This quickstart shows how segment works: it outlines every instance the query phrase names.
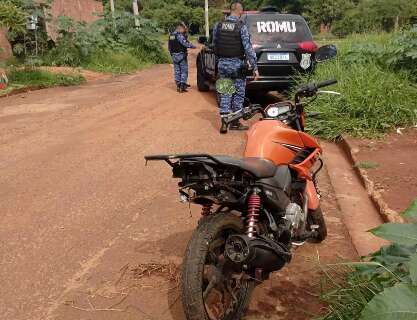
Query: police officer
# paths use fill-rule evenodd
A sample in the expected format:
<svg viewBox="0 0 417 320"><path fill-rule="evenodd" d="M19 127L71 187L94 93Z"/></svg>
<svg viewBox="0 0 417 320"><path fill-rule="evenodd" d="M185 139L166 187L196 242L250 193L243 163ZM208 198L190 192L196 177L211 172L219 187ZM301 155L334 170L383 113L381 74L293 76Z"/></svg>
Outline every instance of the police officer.
<svg viewBox="0 0 417 320"><path fill-rule="evenodd" d="M168 45L170 54L172 58L174 67L174 77L178 92L187 92L188 68L188 48L197 48L187 40L186 31L186 27L183 23L179 23L177 26L175 31L171 33L169 37L169 41Z"/></svg>
<svg viewBox="0 0 417 320"><path fill-rule="evenodd" d="M220 113L222 125L221 124L220 133L227 133L228 127L225 120L230 113L239 112L243 107L245 94L246 80L245 70L247 60L254 71L255 81L259 76L256 55L252 47L250 36L247 27L240 19L243 12L243 5L238 2L231 5L231 14L223 21L218 23L213 34L213 40L216 55L219 59L218 63L219 79L232 79L235 87L235 93L232 95L219 92L220 100ZM231 123L229 128L232 130L245 130L249 129L238 120Z"/></svg>

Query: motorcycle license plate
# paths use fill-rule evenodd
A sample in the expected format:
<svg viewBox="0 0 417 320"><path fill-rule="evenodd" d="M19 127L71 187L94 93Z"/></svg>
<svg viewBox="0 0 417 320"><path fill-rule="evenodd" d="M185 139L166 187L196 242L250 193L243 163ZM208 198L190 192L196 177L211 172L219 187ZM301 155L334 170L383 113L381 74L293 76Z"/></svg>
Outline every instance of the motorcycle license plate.
<svg viewBox="0 0 417 320"><path fill-rule="evenodd" d="M267 55L267 59L270 61L289 61L289 53L268 53Z"/></svg>

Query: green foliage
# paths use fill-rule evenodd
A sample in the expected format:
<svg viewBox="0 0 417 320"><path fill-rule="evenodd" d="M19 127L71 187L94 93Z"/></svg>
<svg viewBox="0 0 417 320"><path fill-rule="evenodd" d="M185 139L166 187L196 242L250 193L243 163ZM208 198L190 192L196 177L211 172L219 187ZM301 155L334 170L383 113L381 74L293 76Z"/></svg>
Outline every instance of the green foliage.
<svg viewBox="0 0 417 320"><path fill-rule="evenodd" d="M309 121L307 129L311 132L333 141L343 134L366 137L378 136L396 127L417 124L417 108L415 104L417 97L417 89L408 77L408 73L381 66L376 56L372 54L367 55L363 53L353 54L351 48L354 44L367 50L371 46L381 46L385 52L385 45L389 46L391 36L386 34L374 36L354 36L336 42L339 50L339 55L335 60L319 65L313 78L305 77L300 80L301 83L326 80L333 78L338 79L339 83L333 88L343 94L339 96L322 95L313 103L308 108L313 111L318 111L322 113L320 118Z"/></svg>
<svg viewBox="0 0 417 320"><path fill-rule="evenodd" d="M355 164L354 167L359 168L367 169L371 169L379 167L379 164L371 161L363 161Z"/></svg>
<svg viewBox="0 0 417 320"><path fill-rule="evenodd" d="M172 1L152 0L148 0L143 2L144 9L141 14L142 14L147 18L151 19L158 23L158 25L166 31L172 30L179 21L183 21L190 26L191 31L202 32L204 28L204 1L202 5L198 2L191 5L184 1ZM212 26L222 18L222 14L220 9L213 7L209 7L209 17Z"/></svg>
<svg viewBox="0 0 417 320"><path fill-rule="evenodd" d="M347 53L345 61L352 63L367 63L376 62L381 67L394 70L400 70L408 72L417 79L417 26L409 30L406 30L400 33L396 33L384 43L364 43L353 45L352 47Z"/></svg>
<svg viewBox="0 0 417 320"><path fill-rule="evenodd" d="M381 238L405 245L412 245L417 244L417 224L402 224L388 223L380 226L370 231L373 233L373 234Z"/></svg>
<svg viewBox="0 0 417 320"><path fill-rule="evenodd" d="M334 21L340 20L344 15L345 11L353 7L354 5L352 1L340 0L325 0L323 1L307 0L304 8L304 12L306 16L315 27L324 26L322 27L330 28Z"/></svg>
<svg viewBox="0 0 417 320"><path fill-rule="evenodd" d="M90 56L89 62L83 64L83 67L94 71L117 74L130 73L145 67L150 64L145 62L141 57L136 56L129 52L99 51Z"/></svg>
<svg viewBox="0 0 417 320"><path fill-rule="evenodd" d="M413 285L417 286L417 253L414 253L410 258L410 270L409 268L410 274L410 278Z"/></svg>
<svg viewBox="0 0 417 320"><path fill-rule="evenodd" d="M390 46L388 47L387 52L385 56L387 65L392 68L396 69L409 70L415 77L417 80L417 26L416 26L410 30L396 35L393 39Z"/></svg>
<svg viewBox="0 0 417 320"><path fill-rule="evenodd" d="M22 69L11 69L7 74L11 85L36 86L36 87L45 88L55 86L66 86L77 85L81 84L85 82L84 76L78 75L56 74L31 68L24 68Z"/></svg>
<svg viewBox="0 0 417 320"><path fill-rule="evenodd" d="M330 320L367 320L376 319L381 320L416 319L417 309L417 224L385 224L371 231L376 235L395 242L390 245L382 248L376 252L364 258L362 262L341 264L328 266L325 270L326 276L323 280L323 289L322 300L328 304L328 313L321 319ZM414 204L404 213L415 215Z"/></svg>
<svg viewBox="0 0 417 320"><path fill-rule="evenodd" d="M366 306L360 316L360 320L372 320L376 319L381 320L415 320L417 316L417 287L401 283L389 288L388 288L381 293L375 296Z"/></svg>
<svg viewBox="0 0 417 320"><path fill-rule="evenodd" d="M47 13L52 0L34 1L36 0L5 0L0 3L0 26L6 27L8 30L7 36L12 45L14 54L24 59L25 55L29 56L37 51L42 52L47 48L47 37L44 26L45 22L50 18ZM39 28L36 34L32 31L26 29L27 18L30 16L36 16L38 19L37 27ZM38 46L34 46L35 38Z"/></svg>
<svg viewBox="0 0 417 320"><path fill-rule="evenodd" d="M23 32L25 30L26 14L23 8L15 2L17 1L5 0L0 3L0 27L4 27L13 29L17 31Z"/></svg>
<svg viewBox="0 0 417 320"><path fill-rule="evenodd" d="M403 215L406 219L413 220L417 220L417 198L409 207L408 209L404 211Z"/></svg>
<svg viewBox="0 0 417 320"><path fill-rule="evenodd" d="M55 65L82 66L80 65L89 66L96 70L110 71L115 69L117 73L131 71L149 63L164 63L168 61L167 53L162 47L158 37L158 30L156 26L152 21L141 18L139 20L141 27L135 28L135 19L133 15L125 12L121 12L116 15L114 19L109 16L102 18L91 24L87 24L82 22L76 22L67 17L60 17L58 21L58 27L59 37L55 48L51 50L44 59L45 63Z"/></svg>
<svg viewBox="0 0 417 320"><path fill-rule="evenodd" d="M409 24L412 17L417 15L417 0L399 0L395 1L387 0L360 0L357 5L351 5L334 24L332 27L332 32L339 36L345 36L352 33L360 33L384 31L392 31L408 24Z"/></svg>

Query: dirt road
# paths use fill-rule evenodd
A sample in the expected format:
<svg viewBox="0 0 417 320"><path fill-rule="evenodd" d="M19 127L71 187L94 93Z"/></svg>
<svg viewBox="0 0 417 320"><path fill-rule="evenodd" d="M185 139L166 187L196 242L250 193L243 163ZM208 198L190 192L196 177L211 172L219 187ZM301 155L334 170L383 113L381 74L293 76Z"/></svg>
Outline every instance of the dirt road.
<svg viewBox="0 0 417 320"><path fill-rule="evenodd" d="M183 319L178 293L175 268L180 264L184 249L198 218L197 209L180 204L177 200L176 183L172 180L169 168L161 163L145 166L143 155L156 153L199 152L241 154L244 141L243 133L232 133L221 137L217 131L217 112L213 94L200 94L193 88L189 94L178 95L171 84L171 66L158 66L144 72L77 87L51 89L0 99L0 279L0 319L26 320L31 319ZM346 234L328 178L325 172L320 179L324 199L323 205L330 229L329 239L323 245L309 245L298 250L294 263L258 289L249 313L249 319L273 318L279 319L309 319L309 312L319 312L316 284L319 278L315 268L318 257L325 262L356 257ZM195 71L191 69L191 79L195 79Z"/></svg>

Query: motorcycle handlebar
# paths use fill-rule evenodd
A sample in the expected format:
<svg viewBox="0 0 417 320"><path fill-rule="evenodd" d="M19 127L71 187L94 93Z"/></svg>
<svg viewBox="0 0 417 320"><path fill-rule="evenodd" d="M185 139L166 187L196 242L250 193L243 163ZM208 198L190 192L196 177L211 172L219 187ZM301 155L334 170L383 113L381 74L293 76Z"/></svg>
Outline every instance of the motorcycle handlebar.
<svg viewBox="0 0 417 320"><path fill-rule="evenodd" d="M336 84L339 82L335 79L331 79L331 80L324 81L317 84L316 83L316 87L317 89L325 87Z"/></svg>
<svg viewBox="0 0 417 320"><path fill-rule="evenodd" d="M255 104L251 104L248 106L243 108L243 109L236 113L232 114L225 119L223 120L228 124L229 124L234 121L241 119L248 120L254 116L255 114L260 113L265 117L265 113L261 105Z"/></svg>
<svg viewBox="0 0 417 320"><path fill-rule="evenodd" d="M324 82L314 83L308 84L299 88L296 93L296 96L301 97L309 97L314 96L317 92L319 88L321 88L332 85L337 83L337 79L330 79L332 80L322 81Z"/></svg>

